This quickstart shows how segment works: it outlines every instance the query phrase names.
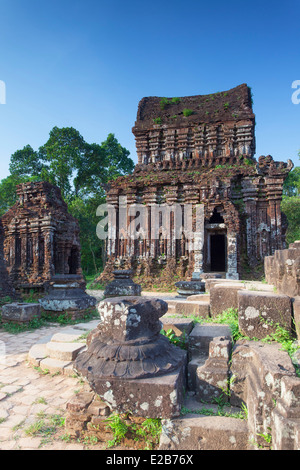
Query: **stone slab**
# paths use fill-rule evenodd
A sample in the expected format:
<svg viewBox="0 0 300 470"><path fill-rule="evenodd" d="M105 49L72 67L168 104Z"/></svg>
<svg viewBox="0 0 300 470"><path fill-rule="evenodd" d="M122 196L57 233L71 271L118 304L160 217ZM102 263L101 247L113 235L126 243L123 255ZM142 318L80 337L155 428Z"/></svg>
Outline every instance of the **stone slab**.
<svg viewBox="0 0 300 470"><path fill-rule="evenodd" d="M191 413L183 417L170 420L163 420L160 441L159 450L169 451L175 450L248 450L248 429L246 421L228 417L212 416L208 416Z"/></svg>
<svg viewBox="0 0 300 470"><path fill-rule="evenodd" d="M190 315L194 315L196 316L205 318L209 316L210 308L210 306L208 302L202 301L188 301L190 300L181 302L180 301L176 302L175 307L175 314Z"/></svg>
<svg viewBox="0 0 300 470"><path fill-rule="evenodd" d="M245 285L242 283L231 283L222 283L216 284L210 288L210 312L212 317L219 315L226 310L231 308L236 309L238 308L238 301L237 292L242 289L245 289Z"/></svg>
<svg viewBox="0 0 300 470"><path fill-rule="evenodd" d="M40 304L20 303L15 302L10 304L3 305L1 314L3 322L8 322L27 323L36 318L40 318L41 314Z"/></svg>
<svg viewBox="0 0 300 470"><path fill-rule="evenodd" d="M189 296L188 299L190 301L196 301L205 302L209 303L210 301L210 295L205 293L203 294L198 294Z"/></svg>
<svg viewBox="0 0 300 470"><path fill-rule="evenodd" d="M251 338L263 339L269 334L275 332L276 328L276 324L278 324L289 331L291 331L292 321L292 311L291 300L289 296L282 294L267 292L260 292L243 290L238 292L239 329L247 336Z"/></svg>

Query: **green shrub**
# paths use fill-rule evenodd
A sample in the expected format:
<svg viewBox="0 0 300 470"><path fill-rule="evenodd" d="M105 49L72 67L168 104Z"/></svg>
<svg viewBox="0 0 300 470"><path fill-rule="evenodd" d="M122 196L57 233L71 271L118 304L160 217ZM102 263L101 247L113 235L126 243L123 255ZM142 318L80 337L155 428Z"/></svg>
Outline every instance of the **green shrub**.
<svg viewBox="0 0 300 470"><path fill-rule="evenodd" d="M187 117L193 114L193 111L190 109L186 108L183 110L183 114L186 118Z"/></svg>

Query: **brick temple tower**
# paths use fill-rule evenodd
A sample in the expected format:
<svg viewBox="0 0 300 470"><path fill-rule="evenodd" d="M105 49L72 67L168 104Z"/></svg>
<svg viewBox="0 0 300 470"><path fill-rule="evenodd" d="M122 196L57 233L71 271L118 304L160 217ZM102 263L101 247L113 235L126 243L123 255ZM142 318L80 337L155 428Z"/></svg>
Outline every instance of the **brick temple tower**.
<svg viewBox="0 0 300 470"><path fill-rule="evenodd" d="M180 276L188 278L195 268L196 256L200 272L219 272L228 278L238 279L245 266L249 270L261 263L265 256L285 247L286 222L280 208L284 180L293 166L292 162L275 162L271 156L262 156L255 160L255 116L252 109L251 91L245 83L228 91L211 94L176 98L146 97L140 101L133 133L136 140L138 162L132 175L119 177L116 181L111 182L107 190L107 202L114 212L110 219L107 252L110 266L123 262L140 273L156 273L171 263L172 267L180 268ZM180 237L175 234L172 212L174 205L181 210L183 231ZM191 246L184 225L188 221L194 227L197 243ZM200 207L203 219L197 229L196 210L185 213L191 207ZM153 237L151 229L154 223L153 213L158 214L158 227L157 236ZM164 215L162 208L172 208L167 213L168 221L159 218L160 210ZM135 219L140 221L132 231L132 224ZM138 219L142 207L143 219ZM120 218L121 211L123 220L121 225Z"/></svg>
<svg viewBox="0 0 300 470"><path fill-rule="evenodd" d="M63 200L59 188L47 182L31 182L18 185L17 190L18 199L14 206L1 217L3 245L3 251L7 272L10 280L16 290L25 290L33 289L43 291L47 291L51 280L54 275L79 275L83 281L81 266L79 232L78 222L68 212L67 205Z"/></svg>

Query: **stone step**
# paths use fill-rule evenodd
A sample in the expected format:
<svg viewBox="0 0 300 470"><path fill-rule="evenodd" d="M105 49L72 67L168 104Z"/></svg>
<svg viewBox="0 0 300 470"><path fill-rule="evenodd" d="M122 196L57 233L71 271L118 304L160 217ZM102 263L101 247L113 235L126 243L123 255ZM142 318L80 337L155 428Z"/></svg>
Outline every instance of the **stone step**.
<svg viewBox="0 0 300 470"><path fill-rule="evenodd" d="M51 374L61 373L61 374L70 376L74 374L73 363L73 362L68 361L64 361L47 357L43 359L42 359L39 364L40 369L44 372L48 372Z"/></svg>
<svg viewBox="0 0 300 470"><path fill-rule="evenodd" d="M196 295L185 298L172 299L167 301L168 305L168 313L171 313L183 315L193 315L201 317L208 317L210 310L209 300L209 296L204 294L202 295Z"/></svg>
<svg viewBox="0 0 300 470"><path fill-rule="evenodd" d="M80 330L73 328L75 329L70 329L64 330L61 332L54 334L51 339L51 342L55 342L64 343L72 342L80 340L80 339L85 332L85 331Z"/></svg>
<svg viewBox="0 0 300 470"><path fill-rule="evenodd" d="M68 343L52 342L52 341L46 344L46 351L50 358L57 359L63 361L74 361L79 353L86 347L86 344L77 342L75 343Z"/></svg>

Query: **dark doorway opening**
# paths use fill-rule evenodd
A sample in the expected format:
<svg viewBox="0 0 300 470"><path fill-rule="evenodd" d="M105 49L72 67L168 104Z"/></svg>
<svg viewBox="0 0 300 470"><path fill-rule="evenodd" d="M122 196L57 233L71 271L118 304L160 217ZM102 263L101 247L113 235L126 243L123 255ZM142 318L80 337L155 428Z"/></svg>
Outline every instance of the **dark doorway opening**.
<svg viewBox="0 0 300 470"><path fill-rule="evenodd" d="M78 251L77 247L72 247L70 256L68 260L69 270L69 274L77 274L78 266L79 268L78 257Z"/></svg>
<svg viewBox="0 0 300 470"><path fill-rule="evenodd" d="M226 239L225 234L216 234L211 236L211 271L225 272L226 270Z"/></svg>
<svg viewBox="0 0 300 470"><path fill-rule="evenodd" d="M224 219L220 213L218 212L216 208L215 208L211 217L209 220L209 223L224 223Z"/></svg>

